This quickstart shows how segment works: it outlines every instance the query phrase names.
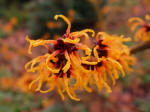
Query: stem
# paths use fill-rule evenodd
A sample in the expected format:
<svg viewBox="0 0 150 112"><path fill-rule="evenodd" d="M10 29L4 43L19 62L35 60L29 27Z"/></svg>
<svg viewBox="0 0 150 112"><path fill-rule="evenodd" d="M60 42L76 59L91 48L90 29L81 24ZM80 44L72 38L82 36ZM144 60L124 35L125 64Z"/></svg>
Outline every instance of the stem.
<svg viewBox="0 0 150 112"><path fill-rule="evenodd" d="M147 49L150 49L150 41L146 41L148 42L139 43L141 44L131 46L130 51L131 54L136 54L134 53L140 52Z"/></svg>

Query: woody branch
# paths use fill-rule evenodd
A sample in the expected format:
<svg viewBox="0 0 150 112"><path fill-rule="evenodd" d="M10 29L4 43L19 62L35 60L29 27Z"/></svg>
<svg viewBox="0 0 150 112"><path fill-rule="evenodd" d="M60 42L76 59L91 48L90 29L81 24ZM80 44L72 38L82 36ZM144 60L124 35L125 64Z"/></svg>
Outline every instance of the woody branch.
<svg viewBox="0 0 150 112"><path fill-rule="evenodd" d="M136 54L134 53L140 52L147 49L150 49L150 41L146 41L148 42L139 43L141 44L131 46L130 50L131 54Z"/></svg>

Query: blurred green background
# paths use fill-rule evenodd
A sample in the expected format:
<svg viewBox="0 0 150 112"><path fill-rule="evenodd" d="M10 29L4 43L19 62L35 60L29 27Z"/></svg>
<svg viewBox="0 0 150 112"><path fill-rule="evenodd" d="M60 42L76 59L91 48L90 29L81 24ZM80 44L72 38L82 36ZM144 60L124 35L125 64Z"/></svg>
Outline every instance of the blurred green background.
<svg viewBox="0 0 150 112"><path fill-rule="evenodd" d="M150 50L147 50L141 53L136 54L137 62L133 72L124 78L120 78L117 82L116 86L112 87L113 92L111 94L107 94L103 92L99 92L95 91L93 93L89 93L79 92L78 95L81 99L81 102L76 102L66 98L66 101L63 102L55 91L51 93L44 94L27 92L27 91L22 89L22 87L26 88L27 83L23 81L31 76L24 77L25 73L24 66L25 63L32 58L31 56L27 55L27 47L25 37L27 34L31 38L36 39L40 38L49 39L55 39L64 34L67 26L63 21L54 21L54 15L58 14L62 14L68 17L72 24L72 28L71 31L75 31L87 28L93 28L96 32L101 31L105 31L112 34L124 34L122 35L133 37L133 33L131 32L127 22L129 18L136 16L143 18L146 14L150 14L150 0L0 0L0 84L1 82L0 91L0 112L150 112ZM133 42L131 42L126 44L130 45L136 44ZM34 56L38 55L38 53L33 53L33 57Z"/></svg>

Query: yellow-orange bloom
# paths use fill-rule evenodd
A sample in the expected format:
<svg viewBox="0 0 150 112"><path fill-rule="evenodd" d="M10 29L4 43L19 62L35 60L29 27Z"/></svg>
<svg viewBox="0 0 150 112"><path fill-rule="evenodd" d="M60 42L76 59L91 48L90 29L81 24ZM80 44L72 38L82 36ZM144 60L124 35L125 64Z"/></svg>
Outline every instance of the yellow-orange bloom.
<svg viewBox="0 0 150 112"><path fill-rule="evenodd" d="M91 32L93 35L91 36L94 36L95 32L94 31L90 29L86 29L81 31L75 32L70 33L71 24L70 22L65 16L61 15L56 15L55 17L56 21L58 18L62 18L68 25L68 27L66 33L60 38L56 40L30 40L27 36L26 39L30 44L29 49L29 53L31 53L31 49L32 47L43 46L48 49L48 53L42 56L40 56L32 60L25 65L25 69L29 72L37 72L38 75L37 78L30 83L30 89L34 83L38 83L36 90L41 92L44 93L52 91L55 87L60 95L63 100L64 98L63 92L67 92L71 99L78 101L81 99L77 98L74 92L75 90L72 84L71 83L71 79L75 79L76 83L75 84L77 88L82 85L82 80L80 74L80 72L85 73L89 72L81 66L81 60L78 54L77 53L78 50L82 50L85 51L85 55L87 55L86 57L82 57L82 59L87 59L89 58L91 54L91 50L87 46L80 43L80 37L84 36L87 40L89 37L87 33L87 32ZM44 83L45 81L49 87L46 91L41 89ZM50 49L49 45L53 45Z"/></svg>
<svg viewBox="0 0 150 112"><path fill-rule="evenodd" d="M131 30L133 31L137 29L135 28L138 28L136 32L135 33L135 41L141 41L139 40L146 41L150 40L150 24L147 22L137 17L132 17L134 18L131 18L128 20L131 25ZM150 15L146 15L145 18L146 20L150 21Z"/></svg>
<svg viewBox="0 0 150 112"><path fill-rule="evenodd" d="M125 76L124 70L128 72L132 72L131 71L130 65L133 65L134 63L134 57L130 55L130 54L129 50L127 46L123 44L123 42L130 41L130 38L123 38L123 36L117 37L119 36L113 35L112 36L108 34L103 32L99 32L96 37L97 42L96 45L93 50L93 56L97 59L90 61L92 60L86 60L82 61L83 66L89 70L91 70L91 77L93 78L89 78L95 80L93 81L89 81L92 82L94 85L95 83L100 91L102 88L106 88L107 90L107 92L111 92L111 89L109 85L108 85L111 79L112 80L112 84L115 85L116 81L119 77L119 72L121 72L123 77L124 76Z"/></svg>

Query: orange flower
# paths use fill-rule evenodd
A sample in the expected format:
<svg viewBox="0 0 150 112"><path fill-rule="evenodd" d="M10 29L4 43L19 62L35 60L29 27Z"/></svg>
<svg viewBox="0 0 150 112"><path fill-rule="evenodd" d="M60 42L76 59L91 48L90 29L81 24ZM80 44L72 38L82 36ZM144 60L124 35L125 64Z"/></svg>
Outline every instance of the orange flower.
<svg viewBox="0 0 150 112"><path fill-rule="evenodd" d="M121 72L123 77L124 76L125 76L124 70L129 71L131 71L131 68L128 66L134 64L134 57L130 56L130 53L128 47L123 44L123 42L128 41L131 39L129 38L123 38L123 36L117 37L119 36L112 35L114 36L108 35L109 34L103 32L99 32L96 37L97 43L93 50L93 54L96 59L91 61L92 60L85 60L81 62L86 69L91 70L91 77L93 77L88 79L92 79L95 81L90 81L91 83L96 84L99 90L103 89L101 88L106 88L107 90L107 92L111 92L111 89L109 85L110 79L112 80L112 84L115 85L116 81L119 77L119 72Z"/></svg>
<svg viewBox="0 0 150 112"><path fill-rule="evenodd" d="M80 43L79 44L80 38L80 37L85 36L87 40L89 37L87 33L88 32L92 32L94 37L94 31L90 29L86 29L81 31L75 32L70 33L71 24L70 22L65 16L61 15L56 15L55 17L56 21L58 18L62 18L68 25L68 27L66 32L67 33L62 36L64 38L60 38L56 40L30 40L27 36L26 39L30 44L29 49L29 53L31 53L31 49L32 47L43 46L48 49L48 53L42 56L40 56L32 60L25 65L25 69L29 72L37 72L38 74L37 78L33 81L31 82L30 87L31 88L34 83L38 82L38 85L36 91L39 91L43 93L49 92L53 90L55 88L57 88L57 90L61 96L62 100L64 97L63 93L66 91L70 97L70 98L75 100L78 101L81 99L77 98L76 97L73 87L71 84L70 80L73 79L77 80L76 85L80 86L79 81L81 84L82 78L81 80L80 72L85 72L87 73L88 71L84 69L81 65L81 60L77 53L77 51L81 50L85 51L86 57L82 57L82 59L87 59L91 56L91 51L87 46ZM48 90L41 90L42 86L45 81L49 86ZM53 49L49 48L50 43L53 47Z"/></svg>
<svg viewBox="0 0 150 112"><path fill-rule="evenodd" d="M137 17L134 17L129 19L129 23L131 24L131 29L132 31L136 30L137 26L138 27L140 28L135 32L135 38L134 36L136 42L137 41L141 41L139 40L146 41L150 40L150 24ZM150 20L150 16L148 14L147 16L146 14L145 19L149 21Z"/></svg>

